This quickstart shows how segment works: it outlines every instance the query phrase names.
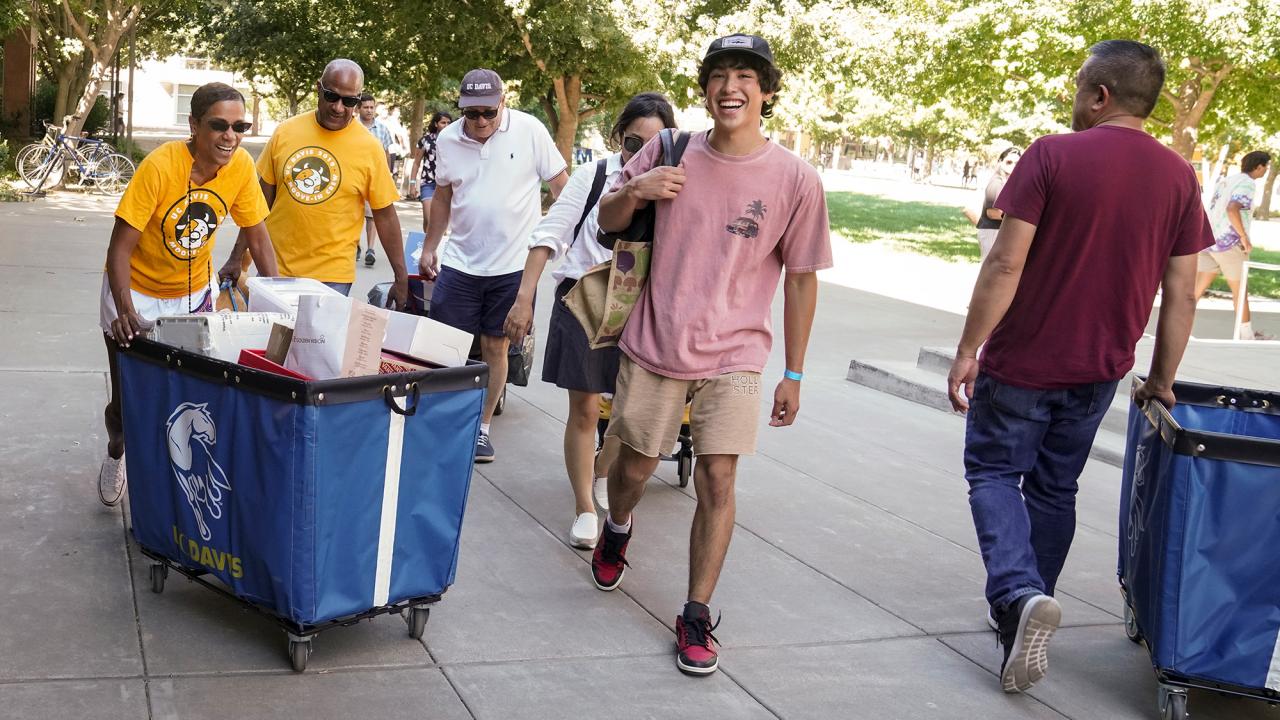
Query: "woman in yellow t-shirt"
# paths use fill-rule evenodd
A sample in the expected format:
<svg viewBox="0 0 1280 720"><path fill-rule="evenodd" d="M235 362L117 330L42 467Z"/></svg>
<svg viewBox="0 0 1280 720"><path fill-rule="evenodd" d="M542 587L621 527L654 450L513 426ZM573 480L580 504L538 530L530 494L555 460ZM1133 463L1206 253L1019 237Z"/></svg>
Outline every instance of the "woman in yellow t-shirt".
<svg viewBox="0 0 1280 720"><path fill-rule="evenodd" d="M191 135L186 141L173 141L160 146L142 161L119 203L107 255L100 306L100 323L105 335L111 378L111 397L105 413L109 447L99 475L99 494L103 504L114 505L120 500L125 485L124 444L117 360L118 349L149 328L157 317L211 310L216 291L210 265L215 231L228 214L241 229L236 248L247 247L262 275L277 275L276 264L265 223L269 211L257 180L254 161L239 144L251 124L245 121L245 102L241 92L221 82L200 86L191 97L189 123ZM218 274L234 279L239 273L239 264L231 261Z"/></svg>

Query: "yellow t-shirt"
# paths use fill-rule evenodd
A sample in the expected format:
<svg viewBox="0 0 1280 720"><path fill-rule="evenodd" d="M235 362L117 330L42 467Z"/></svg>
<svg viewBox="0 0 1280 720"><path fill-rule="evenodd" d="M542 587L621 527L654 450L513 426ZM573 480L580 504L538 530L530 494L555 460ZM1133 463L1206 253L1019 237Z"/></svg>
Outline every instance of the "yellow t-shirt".
<svg viewBox="0 0 1280 720"><path fill-rule="evenodd" d="M356 120L340 131L330 131L319 124L311 111L280 123L258 159L258 173L265 182L277 187L267 226L275 249L280 275L310 278L324 282L347 283L355 281L355 257L364 220L364 202L376 209L386 208L398 198L398 189L389 171L385 152L376 137Z"/></svg>
<svg viewBox="0 0 1280 720"><path fill-rule="evenodd" d="M212 180L202 185L190 184L193 158L184 141L172 141L162 145L145 157L137 169L114 214L142 234L130 260L132 289L152 297L165 298L182 297L208 286L215 231L228 213L239 227L256 226L267 217L268 209L256 176L253 159L245 149L238 148L231 160Z"/></svg>

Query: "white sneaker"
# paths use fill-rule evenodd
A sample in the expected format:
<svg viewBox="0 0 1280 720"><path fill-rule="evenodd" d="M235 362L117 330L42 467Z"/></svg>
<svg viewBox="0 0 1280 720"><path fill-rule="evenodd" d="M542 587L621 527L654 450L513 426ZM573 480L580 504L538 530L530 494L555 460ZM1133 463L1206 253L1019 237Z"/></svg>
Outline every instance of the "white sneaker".
<svg viewBox="0 0 1280 720"><path fill-rule="evenodd" d="M595 502L600 509L606 512L609 510L608 489L608 482L607 477L596 477L593 482L593 493Z"/></svg>
<svg viewBox="0 0 1280 720"><path fill-rule="evenodd" d="M124 457L123 455L118 459L114 459L107 455L101 466L98 481L98 492L100 500L104 505L111 507L118 505L122 497L127 479Z"/></svg>
<svg viewBox="0 0 1280 720"><path fill-rule="evenodd" d="M570 543L573 547L581 549L594 549L597 543L598 531L598 523L596 514L592 512L586 512L578 515L571 527L569 535Z"/></svg>

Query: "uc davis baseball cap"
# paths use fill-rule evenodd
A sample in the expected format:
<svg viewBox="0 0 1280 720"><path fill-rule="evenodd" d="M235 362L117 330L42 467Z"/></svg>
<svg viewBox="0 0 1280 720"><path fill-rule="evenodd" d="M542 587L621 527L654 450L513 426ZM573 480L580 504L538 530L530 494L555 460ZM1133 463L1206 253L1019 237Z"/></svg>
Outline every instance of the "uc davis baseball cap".
<svg viewBox="0 0 1280 720"><path fill-rule="evenodd" d="M718 38L711 43L703 59L704 62L715 56L731 52L743 52L757 56L765 60L771 65L775 65L774 58L767 42L762 37L745 34L735 34Z"/></svg>
<svg viewBox="0 0 1280 720"><path fill-rule="evenodd" d="M463 108L475 106L488 107L497 107L503 96L503 81L495 71L488 69L480 68L467 71L461 83L458 107Z"/></svg>

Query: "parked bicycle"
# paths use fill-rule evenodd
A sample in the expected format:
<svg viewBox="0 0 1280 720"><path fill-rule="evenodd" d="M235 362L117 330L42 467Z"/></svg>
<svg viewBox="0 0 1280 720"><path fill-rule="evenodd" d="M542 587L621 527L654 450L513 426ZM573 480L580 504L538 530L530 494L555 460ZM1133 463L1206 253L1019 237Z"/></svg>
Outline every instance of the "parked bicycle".
<svg viewBox="0 0 1280 720"><path fill-rule="evenodd" d="M45 122L46 136L39 142L24 146L17 155L15 164L19 174L34 193L58 185L65 179L74 178L80 186L95 189L108 194L121 194L136 170L133 161L117 152L106 140L65 135L65 127Z"/></svg>

